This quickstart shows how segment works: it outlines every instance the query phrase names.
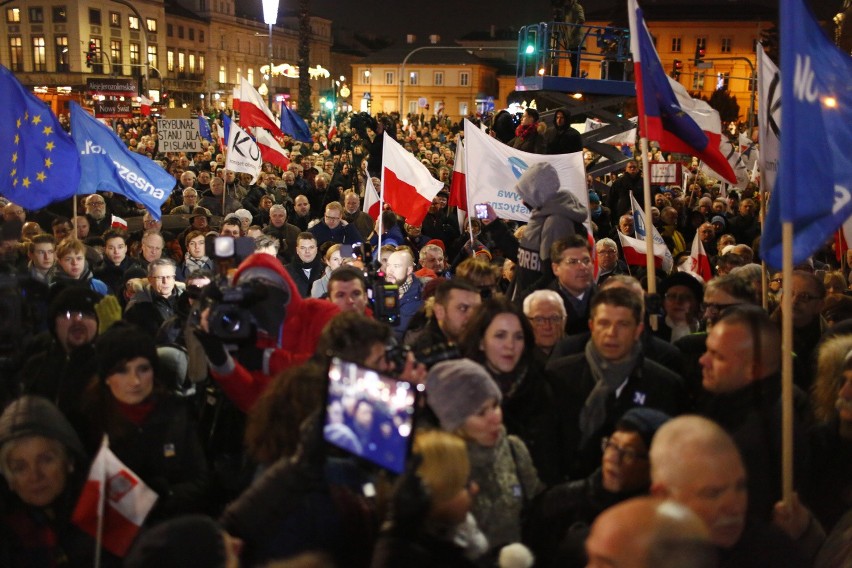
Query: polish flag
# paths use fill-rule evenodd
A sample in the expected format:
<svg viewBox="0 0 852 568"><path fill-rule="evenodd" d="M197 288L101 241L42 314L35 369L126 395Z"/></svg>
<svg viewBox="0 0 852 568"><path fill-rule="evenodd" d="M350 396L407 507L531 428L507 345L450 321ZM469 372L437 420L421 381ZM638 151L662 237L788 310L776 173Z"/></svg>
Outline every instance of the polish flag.
<svg viewBox="0 0 852 568"><path fill-rule="evenodd" d="M707 283L713 276L708 257L697 232L693 241L690 255L691 265L691 272L701 277Z"/></svg>
<svg viewBox="0 0 852 568"><path fill-rule="evenodd" d="M381 211L381 204L379 195L374 185L371 177L367 177L363 207L363 211L369 214L374 221L378 221Z"/></svg>
<svg viewBox="0 0 852 568"><path fill-rule="evenodd" d="M149 116L151 113L151 106L153 102L152 100L143 95L140 98L140 113L144 116Z"/></svg>
<svg viewBox="0 0 852 568"><path fill-rule="evenodd" d="M125 556L144 521L156 502L158 496L142 482L140 478L123 464L110 450L105 440L91 467L89 475L72 516L72 521L84 531L98 539L98 524L101 517L101 541L103 548L120 557Z"/></svg>
<svg viewBox="0 0 852 568"><path fill-rule="evenodd" d="M285 170L289 167L290 161L284 150L272 135L264 129L256 127L252 130L261 153L262 159L271 163Z"/></svg>
<svg viewBox="0 0 852 568"><path fill-rule="evenodd" d="M646 241L623 235L619 230L618 235L620 240L625 261L628 265L637 266L646 266ZM655 242L654 250L655 254L654 261L656 268L662 268L663 262L662 255L662 251L658 251L658 246Z"/></svg>
<svg viewBox="0 0 852 568"><path fill-rule="evenodd" d="M128 230L128 225L126 220L122 218L112 214L111 218L111 222L110 227L124 230Z"/></svg>
<svg viewBox="0 0 852 568"><path fill-rule="evenodd" d="M466 152L461 136L457 136L456 152L450 188L450 195L448 201L448 206L456 206L459 210L468 211L467 198L466 169Z"/></svg>
<svg viewBox="0 0 852 568"><path fill-rule="evenodd" d="M337 131L336 122L335 118L334 113L332 113L330 126L327 138L329 142L337 135Z"/></svg>
<svg viewBox="0 0 852 568"><path fill-rule="evenodd" d="M284 136L275 117L266 105L262 98L254 87L243 77L241 78L239 101L240 123L241 127L256 126L265 128L275 135Z"/></svg>
<svg viewBox="0 0 852 568"><path fill-rule="evenodd" d="M432 177L426 167L384 131L382 159L382 181L381 188L383 201L387 202L396 213L403 216L407 223L416 226L421 225L435 196L444 187L443 183Z"/></svg>
<svg viewBox="0 0 852 568"><path fill-rule="evenodd" d="M241 86L236 86L233 91L232 98L232 107L234 111L239 111L240 102L241 96Z"/></svg>

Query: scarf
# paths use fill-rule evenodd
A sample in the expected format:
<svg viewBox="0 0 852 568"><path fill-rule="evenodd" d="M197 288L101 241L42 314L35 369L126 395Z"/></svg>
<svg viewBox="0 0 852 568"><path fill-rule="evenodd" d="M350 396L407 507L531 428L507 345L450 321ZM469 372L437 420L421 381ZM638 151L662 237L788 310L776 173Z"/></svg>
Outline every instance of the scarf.
<svg viewBox="0 0 852 568"><path fill-rule="evenodd" d="M537 122L527 125L521 124L516 128L515 135L525 140L537 131L538 122Z"/></svg>
<svg viewBox="0 0 852 568"><path fill-rule="evenodd" d="M606 404L608 399L625 381L638 364L641 352L641 343L637 341L626 360L618 363L611 362L602 357L593 344L591 339L586 344L585 352L586 358L595 381L595 386L587 398L580 415L579 423L582 436L581 446L589 441L605 423L607 412Z"/></svg>

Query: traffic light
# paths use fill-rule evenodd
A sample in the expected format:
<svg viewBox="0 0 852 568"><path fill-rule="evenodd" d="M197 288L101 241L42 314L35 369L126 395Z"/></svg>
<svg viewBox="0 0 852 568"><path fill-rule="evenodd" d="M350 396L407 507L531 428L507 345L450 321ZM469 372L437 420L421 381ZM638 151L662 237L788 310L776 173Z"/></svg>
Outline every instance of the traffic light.
<svg viewBox="0 0 852 568"><path fill-rule="evenodd" d="M706 54L706 49L700 44L696 46L694 61L696 67L703 63L703 59Z"/></svg>
<svg viewBox="0 0 852 568"><path fill-rule="evenodd" d="M671 76L677 81L680 77L683 66L683 62L678 59L674 59L672 66L672 72Z"/></svg>
<svg viewBox="0 0 852 568"><path fill-rule="evenodd" d="M87 67L92 68L93 64L95 60L96 52L97 48L95 40L90 40L88 46L88 50L86 54L86 63Z"/></svg>

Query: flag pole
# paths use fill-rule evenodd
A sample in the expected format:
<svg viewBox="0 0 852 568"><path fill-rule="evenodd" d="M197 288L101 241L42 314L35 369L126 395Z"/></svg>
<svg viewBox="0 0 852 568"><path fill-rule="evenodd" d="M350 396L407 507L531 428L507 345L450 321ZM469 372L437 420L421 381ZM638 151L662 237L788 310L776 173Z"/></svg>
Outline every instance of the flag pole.
<svg viewBox="0 0 852 568"><path fill-rule="evenodd" d="M94 562L94 568L100 568L102 547L104 514L105 503L106 485L105 475L99 482L99 495L97 515L96 538L96 546ZM108 435L104 433L101 446L104 450L109 448L109 442ZM105 474L105 470L102 472Z"/></svg>
<svg viewBox="0 0 852 568"><path fill-rule="evenodd" d="M640 139L640 150L642 154L642 166L644 205L645 227L646 260L647 274L647 290L649 294L656 294L656 281L654 252L653 229L653 221L651 211L651 200L650 171L648 155L649 150L647 137L643 135ZM650 315L650 322L652 330L656 331L658 324L656 314ZM647 227L650 223L651 227Z"/></svg>
<svg viewBox="0 0 852 568"><path fill-rule="evenodd" d="M767 271L767 267L765 259L761 259L761 266L762 270L761 275L762 300L761 298L763 310L768 310L769 302L768 304L769 281ZM765 214L767 205L766 200L767 194L763 189L762 184L758 184L759 212L760 235L764 235L765 219Z"/></svg>
<svg viewBox="0 0 852 568"><path fill-rule="evenodd" d="M76 193L75 193L72 199L72 215L73 213L72 222L73 229L72 234L72 238L77 241L77 225L78 203L78 197Z"/></svg>
<svg viewBox="0 0 852 568"><path fill-rule="evenodd" d="M793 408L793 332L792 309L793 299L791 294L793 273L793 223L785 220L782 224L782 291L782 414L783 418L782 427L782 500L789 505L792 496L793 486L793 424L792 420Z"/></svg>
<svg viewBox="0 0 852 568"><path fill-rule="evenodd" d="M377 267L381 266L381 255L382 239L383 227L382 218L384 210L385 182L385 176L382 174L380 181L379 206L379 213L377 225L378 230L377 231L378 238L377 243L377 249L378 257L374 256L374 261L378 262ZM384 169L381 173L384 174ZM369 169L368 174L369 176Z"/></svg>

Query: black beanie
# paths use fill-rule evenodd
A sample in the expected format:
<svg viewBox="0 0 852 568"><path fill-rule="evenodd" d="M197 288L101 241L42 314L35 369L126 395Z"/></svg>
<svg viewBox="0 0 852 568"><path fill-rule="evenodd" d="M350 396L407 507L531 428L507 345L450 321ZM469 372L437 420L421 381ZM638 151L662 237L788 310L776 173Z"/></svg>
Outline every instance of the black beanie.
<svg viewBox="0 0 852 568"><path fill-rule="evenodd" d="M627 411L619 420L616 424L615 430L635 431L643 440L647 449L650 449L652 440L655 433L664 423L670 419L669 415L658 410L645 407L636 407Z"/></svg>
<svg viewBox="0 0 852 568"><path fill-rule="evenodd" d="M40 436L60 442L70 454L74 463L85 464L86 458L82 443L74 429L59 409L51 402L44 398L28 395L17 399L8 406L0 416L0 447L13 440L34 436Z"/></svg>
<svg viewBox="0 0 852 568"><path fill-rule="evenodd" d="M98 317L94 306L104 297L87 287L73 286L69 286L64 289L55 296L50 305L48 315L49 328L53 329L55 320L57 316L68 311L75 312L81 312Z"/></svg>
<svg viewBox="0 0 852 568"><path fill-rule="evenodd" d="M164 522L141 535L122 564L126 568L185 568L191 566L207 568L225 568L227 559L223 531L212 519L201 515L188 515Z"/></svg>
<svg viewBox="0 0 852 568"><path fill-rule="evenodd" d="M134 325L118 322L101 335L95 344L98 375L101 381L105 380L116 368L121 362L125 362L138 357L143 357L149 360L154 370L155 381L159 376L159 361L154 340L151 336Z"/></svg>

